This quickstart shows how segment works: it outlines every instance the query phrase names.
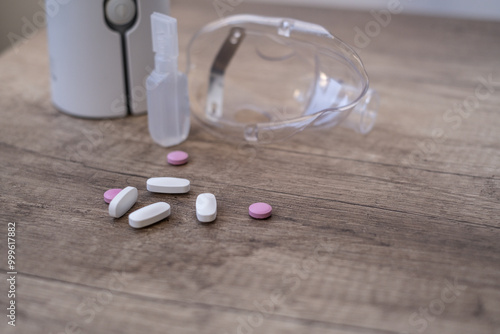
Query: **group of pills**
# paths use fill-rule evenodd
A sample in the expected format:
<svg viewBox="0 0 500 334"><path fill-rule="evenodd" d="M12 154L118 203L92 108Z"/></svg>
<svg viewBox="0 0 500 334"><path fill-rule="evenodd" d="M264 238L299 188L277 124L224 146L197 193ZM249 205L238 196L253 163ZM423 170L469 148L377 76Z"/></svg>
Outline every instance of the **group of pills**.
<svg viewBox="0 0 500 334"><path fill-rule="evenodd" d="M126 214L134 205L137 201L138 197L138 189L130 186L123 189L110 189L104 193L104 201L109 204L109 215L114 218L119 218ZM129 225L134 228L143 228L161 221L169 217L171 213L171 206L165 202L159 202L147 206L135 211L129 215ZM156 177L147 180L147 190L154 193L171 194L184 194L190 192L190 181L186 179L169 177ZM196 202L196 215L198 220L202 223L209 223L215 221L217 214L217 203L215 195L208 193L198 195ZM270 217L272 213L272 207L266 203L254 203L249 208L249 214L252 218L259 219L265 219ZM186 152L178 151L168 153L167 162L172 165L177 166L183 165L188 162L189 156Z"/></svg>

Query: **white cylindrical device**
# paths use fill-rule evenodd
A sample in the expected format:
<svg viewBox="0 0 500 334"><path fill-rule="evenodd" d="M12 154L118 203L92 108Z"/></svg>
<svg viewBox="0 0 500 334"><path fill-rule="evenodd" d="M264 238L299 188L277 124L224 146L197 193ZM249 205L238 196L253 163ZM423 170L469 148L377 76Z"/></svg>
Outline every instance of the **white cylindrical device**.
<svg viewBox="0 0 500 334"><path fill-rule="evenodd" d="M169 14L169 0L46 0L49 48L51 72L52 100L57 109L75 116L90 118L114 118L147 112L147 98L145 81L154 67L154 55L152 51L150 15L154 12Z"/></svg>

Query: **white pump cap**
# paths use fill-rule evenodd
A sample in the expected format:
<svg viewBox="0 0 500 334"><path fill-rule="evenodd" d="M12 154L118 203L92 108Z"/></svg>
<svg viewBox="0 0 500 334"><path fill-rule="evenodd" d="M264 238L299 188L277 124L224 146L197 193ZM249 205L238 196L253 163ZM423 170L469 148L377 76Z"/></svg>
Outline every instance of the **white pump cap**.
<svg viewBox="0 0 500 334"><path fill-rule="evenodd" d="M164 56L168 58L174 57L178 57L179 53L178 44L178 40L177 21L175 18L160 14L161 13L153 13L151 17L152 26L153 42L153 48L154 52Z"/></svg>
<svg viewBox="0 0 500 334"><path fill-rule="evenodd" d="M177 65L177 60L179 53L178 40L177 19L158 13L153 13L151 17L153 46L153 50L155 53L155 60L156 70L161 73L172 72Z"/></svg>

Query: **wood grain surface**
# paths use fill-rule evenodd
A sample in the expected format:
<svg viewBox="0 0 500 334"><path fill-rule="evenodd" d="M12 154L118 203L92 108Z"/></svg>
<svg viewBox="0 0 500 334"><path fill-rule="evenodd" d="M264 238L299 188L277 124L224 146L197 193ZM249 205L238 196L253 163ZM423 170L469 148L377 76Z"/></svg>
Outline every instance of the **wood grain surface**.
<svg viewBox="0 0 500 334"><path fill-rule="evenodd" d="M17 326L12 328L3 314L0 333L225 333L392 334L407 333L500 334L500 23L399 15L359 50L373 85L382 97L378 123L367 137L341 128L326 132L308 131L289 141L265 146L240 145L214 138L195 122L189 140L177 147L190 153L190 164L176 168L165 164L167 150L151 143L145 116L95 121L74 118L59 112L51 105L46 34L43 29L25 44L0 56L0 201L2 210L0 283L2 314L7 313L7 222L16 222ZM290 17L320 23L346 42L355 45L356 26L363 30L374 18L368 13L339 10L271 6L233 2L226 14L246 13ZM134 210L164 199L174 207L170 219L141 231L128 227L127 218L111 219L101 195L107 189L129 185L139 188L139 200ZM180 49L184 52L190 37L198 28L218 17L212 1L174 1L171 13L179 19ZM147 193L146 179L155 176L187 177L193 183L188 195L170 196ZM218 197L219 211L217 222L206 226L196 222L194 207L197 194L210 191ZM258 222L247 216L248 205L259 200L274 206L273 218ZM465 102L471 108L456 108Z"/></svg>

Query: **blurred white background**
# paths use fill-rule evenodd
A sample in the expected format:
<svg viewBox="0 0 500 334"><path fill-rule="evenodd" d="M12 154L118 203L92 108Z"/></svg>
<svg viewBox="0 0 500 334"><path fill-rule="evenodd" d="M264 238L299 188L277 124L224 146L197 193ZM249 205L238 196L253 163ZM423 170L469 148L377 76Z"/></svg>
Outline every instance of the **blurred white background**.
<svg viewBox="0 0 500 334"><path fill-rule="evenodd" d="M369 10L386 8L391 2L398 1L402 4L405 13L457 17L464 18L488 20L500 20L500 0L387 0L239 0L239 1L276 3L279 4L326 7L345 8L369 11ZM45 0L0 0L0 52L12 44L8 36L11 33L20 35L26 19L33 22L33 15L41 10ZM236 0L216 0L224 2ZM199 0L212 2L215 0Z"/></svg>
<svg viewBox="0 0 500 334"><path fill-rule="evenodd" d="M427 15L455 17L488 20L500 20L500 0L249 0L255 2L262 2L284 4L290 4L306 6L312 6L333 7L366 10L386 8L390 3L399 2L404 8L405 13L422 14Z"/></svg>

